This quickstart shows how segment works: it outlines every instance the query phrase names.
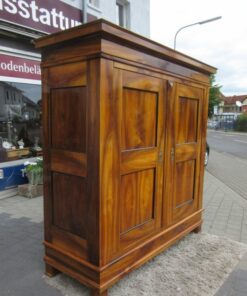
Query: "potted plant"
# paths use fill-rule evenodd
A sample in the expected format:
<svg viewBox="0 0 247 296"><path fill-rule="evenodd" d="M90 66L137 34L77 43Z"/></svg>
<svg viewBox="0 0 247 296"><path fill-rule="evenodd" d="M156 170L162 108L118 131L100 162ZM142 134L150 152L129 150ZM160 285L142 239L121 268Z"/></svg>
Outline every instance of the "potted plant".
<svg viewBox="0 0 247 296"><path fill-rule="evenodd" d="M28 161L24 163L25 169L24 167L23 172L27 177L30 185L39 185L43 184L43 159L39 158L36 158L38 159L34 162L30 162Z"/></svg>

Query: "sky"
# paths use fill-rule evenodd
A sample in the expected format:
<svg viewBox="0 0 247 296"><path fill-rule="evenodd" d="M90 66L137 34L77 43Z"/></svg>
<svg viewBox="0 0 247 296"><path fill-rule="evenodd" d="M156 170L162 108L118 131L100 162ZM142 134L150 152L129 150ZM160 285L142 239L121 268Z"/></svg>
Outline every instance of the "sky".
<svg viewBox="0 0 247 296"><path fill-rule="evenodd" d="M247 0L241 0L174 0L170 1L166 0L150 0L151 12L151 17L150 21L151 29L151 39L152 39L173 49L175 32L183 26L218 16L223 16L220 20L202 25L198 25L182 30L177 36L176 50L193 57L203 62L218 68L216 75L216 84L222 86L221 91L226 96L247 94Z"/></svg>
<svg viewBox="0 0 247 296"><path fill-rule="evenodd" d="M23 91L23 95L27 96L30 99L34 102L37 103L41 98L41 89L40 85L30 84L24 83L6 82L13 86Z"/></svg>

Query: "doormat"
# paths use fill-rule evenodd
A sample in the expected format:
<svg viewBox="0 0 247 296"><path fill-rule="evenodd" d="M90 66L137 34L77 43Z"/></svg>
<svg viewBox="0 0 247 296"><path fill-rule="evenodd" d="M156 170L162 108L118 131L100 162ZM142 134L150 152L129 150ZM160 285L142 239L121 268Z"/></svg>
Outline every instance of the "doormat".
<svg viewBox="0 0 247 296"><path fill-rule="evenodd" d="M226 238L204 233L197 234L191 233L174 245L144 265L128 275L109 289L109 296L172 296L213 296L236 265L247 251L247 245ZM60 290L64 296L90 296L89 289L80 284L76 281L63 274L60 274L53 278L44 277L48 284Z"/></svg>

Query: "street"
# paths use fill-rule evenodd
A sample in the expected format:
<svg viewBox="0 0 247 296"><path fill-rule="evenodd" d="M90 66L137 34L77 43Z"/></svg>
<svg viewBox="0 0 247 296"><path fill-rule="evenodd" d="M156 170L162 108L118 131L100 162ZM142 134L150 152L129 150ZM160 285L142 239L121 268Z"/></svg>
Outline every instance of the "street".
<svg viewBox="0 0 247 296"><path fill-rule="evenodd" d="M237 134L229 132L217 131L212 130L208 130L207 137L207 139L211 149L213 149L219 152L225 152L233 155L240 158L247 159L247 133L245 134L241 134L237 133Z"/></svg>
<svg viewBox="0 0 247 296"><path fill-rule="evenodd" d="M208 164L207 169L210 173L223 182L232 189L240 195L246 199L247 199L247 134L241 134L230 132L208 130L207 139L208 143L210 147L210 155Z"/></svg>

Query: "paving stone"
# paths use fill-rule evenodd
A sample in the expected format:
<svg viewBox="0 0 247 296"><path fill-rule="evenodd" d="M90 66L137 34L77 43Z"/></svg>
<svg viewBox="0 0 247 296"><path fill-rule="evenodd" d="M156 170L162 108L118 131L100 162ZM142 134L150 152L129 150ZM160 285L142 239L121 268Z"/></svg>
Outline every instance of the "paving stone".
<svg viewBox="0 0 247 296"><path fill-rule="evenodd" d="M45 295L54 296L61 296L61 293L57 290L47 285L47 284L42 277L44 271L43 256L43 249L42 240L38 240L29 235L33 232L35 236L38 230L42 234L43 223L37 224L28 217L13 218L12 213L0 213L0 223L1 227L0 238L0 260L1 264L0 273L0 285L1 289L0 296L41 296ZM42 207L40 207L40 215L42 215ZM23 213L19 213L19 217L23 215ZM16 203L21 202L16 199ZM13 232L9 232L11 228ZM13 202L10 203L14 206ZM5 204L9 204L6 201Z"/></svg>

